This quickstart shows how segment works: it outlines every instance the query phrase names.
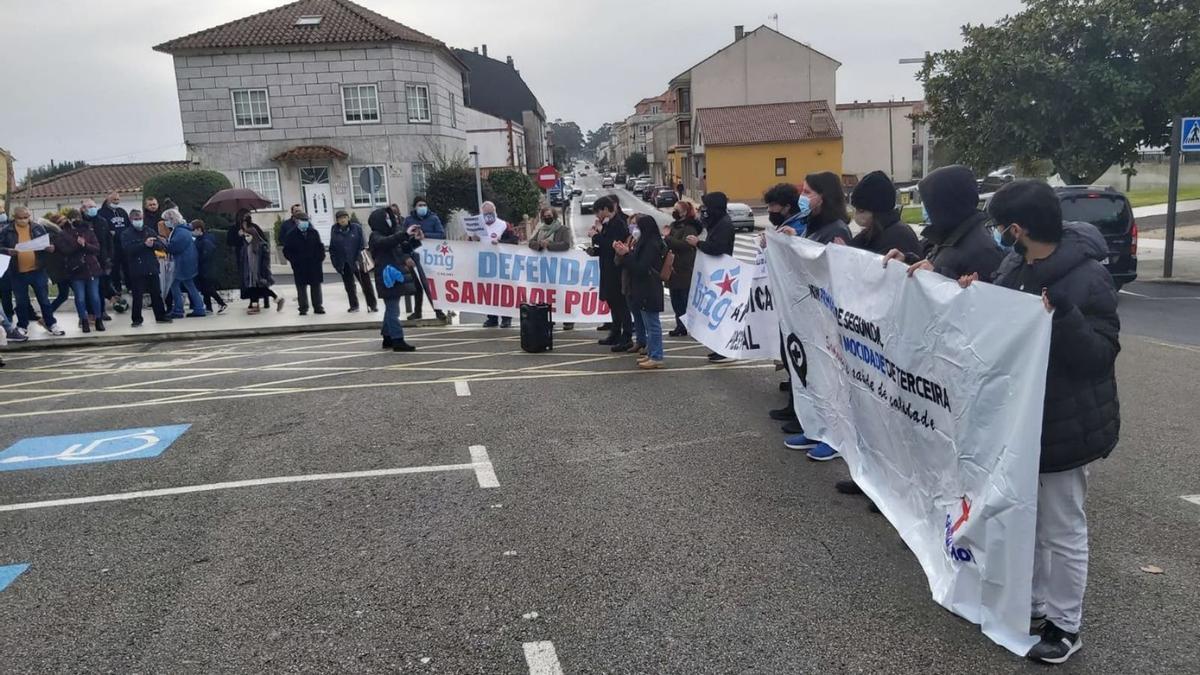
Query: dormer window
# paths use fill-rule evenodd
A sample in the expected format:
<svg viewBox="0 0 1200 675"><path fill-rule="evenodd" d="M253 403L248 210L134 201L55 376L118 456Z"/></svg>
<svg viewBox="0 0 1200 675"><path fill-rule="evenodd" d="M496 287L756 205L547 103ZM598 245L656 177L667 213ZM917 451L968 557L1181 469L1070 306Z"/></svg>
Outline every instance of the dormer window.
<svg viewBox="0 0 1200 675"><path fill-rule="evenodd" d="M320 24L323 16L317 15L303 15L298 18L295 23L296 26L315 26Z"/></svg>

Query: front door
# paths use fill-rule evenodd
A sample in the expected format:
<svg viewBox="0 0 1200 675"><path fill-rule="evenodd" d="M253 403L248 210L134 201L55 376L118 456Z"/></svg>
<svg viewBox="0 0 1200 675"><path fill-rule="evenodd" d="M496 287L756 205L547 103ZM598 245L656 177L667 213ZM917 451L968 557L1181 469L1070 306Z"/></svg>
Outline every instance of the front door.
<svg viewBox="0 0 1200 675"><path fill-rule="evenodd" d="M325 167L308 167L299 169L305 210L313 227L320 233L322 242L327 246L330 240L331 230L334 223L329 169Z"/></svg>

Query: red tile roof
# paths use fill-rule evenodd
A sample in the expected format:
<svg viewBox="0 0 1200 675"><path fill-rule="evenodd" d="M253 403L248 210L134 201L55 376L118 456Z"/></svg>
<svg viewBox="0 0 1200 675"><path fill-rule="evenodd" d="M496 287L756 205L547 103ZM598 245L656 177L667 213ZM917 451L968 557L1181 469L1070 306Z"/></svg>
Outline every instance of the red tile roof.
<svg viewBox="0 0 1200 675"><path fill-rule="evenodd" d="M80 168L37 182L26 188L13 193L11 197L14 201L34 199L73 197L91 197L97 199L103 198L108 192L140 192L145 181L152 177L169 171L188 170L192 164L187 161L168 161L125 164L93 165Z"/></svg>
<svg viewBox="0 0 1200 675"><path fill-rule="evenodd" d="M918 100L906 101L882 101L874 102L870 101L864 102L842 103L836 104L836 110L852 110L867 109L890 108L914 108L923 107L923 101Z"/></svg>
<svg viewBox="0 0 1200 675"><path fill-rule="evenodd" d="M707 108L698 109L697 133L701 134L705 146L742 145L841 138L841 133L825 101L808 101Z"/></svg>
<svg viewBox="0 0 1200 675"><path fill-rule="evenodd" d="M191 50L381 42L400 41L445 47L441 41L347 0L299 0L280 7L165 42L154 47L159 52L172 53ZM322 18L317 25L295 25L301 16L318 16Z"/></svg>

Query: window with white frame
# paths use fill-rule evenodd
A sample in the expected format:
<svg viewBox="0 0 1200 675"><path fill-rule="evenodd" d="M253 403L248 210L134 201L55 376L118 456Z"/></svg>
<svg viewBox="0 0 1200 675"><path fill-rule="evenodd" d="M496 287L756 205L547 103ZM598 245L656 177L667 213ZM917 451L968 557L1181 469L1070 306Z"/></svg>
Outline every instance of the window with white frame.
<svg viewBox="0 0 1200 675"><path fill-rule="evenodd" d="M429 163L413 163L411 167L413 196L419 196L423 195L427 192L429 175L433 170L433 164Z"/></svg>
<svg viewBox="0 0 1200 675"><path fill-rule="evenodd" d="M457 106L456 95L452 93L450 96L450 123L452 128L457 128Z"/></svg>
<svg viewBox="0 0 1200 675"><path fill-rule="evenodd" d="M252 170L242 170L241 175L243 187L253 191L272 202L268 210L282 210L281 194L278 170L274 169L254 169Z"/></svg>
<svg viewBox="0 0 1200 675"><path fill-rule="evenodd" d="M431 122L431 117L429 93L429 86L422 84L408 84L405 88L408 116L408 121L426 123Z"/></svg>
<svg viewBox="0 0 1200 675"><path fill-rule="evenodd" d="M349 174L353 205L373 207L387 205L386 167L384 165L363 165L349 167Z"/></svg>
<svg viewBox="0 0 1200 675"><path fill-rule="evenodd" d="M231 91L232 103L235 128L263 128L271 126L271 120L267 89L242 89Z"/></svg>
<svg viewBox="0 0 1200 675"><path fill-rule="evenodd" d="M377 88L373 83L365 85L343 85L342 90L344 122L348 124L375 123L380 121L380 112Z"/></svg>

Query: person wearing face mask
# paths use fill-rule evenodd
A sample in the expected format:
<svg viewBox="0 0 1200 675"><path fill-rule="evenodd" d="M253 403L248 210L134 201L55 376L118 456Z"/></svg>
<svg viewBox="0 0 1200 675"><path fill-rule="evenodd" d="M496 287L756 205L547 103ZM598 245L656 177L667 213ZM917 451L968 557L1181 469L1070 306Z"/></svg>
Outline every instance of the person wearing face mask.
<svg viewBox="0 0 1200 675"><path fill-rule="evenodd" d="M163 212L163 222L170 230L170 235L165 244L167 252L174 263L174 276L170 290L172 300L172 319L185 318L183 294L186 290L192 311L185 316L199 318L206 316L202 297L195 283L199 268L199 258L191 225L183 217L178 209L172 208Z"/></svg>
<svg viewBox="0 0 1200 675"><path fill-rule="evenodd" d="M259 226L255 224L249 211L241 210L235 217L235 226L230 228L227 233L227 246L234 251L239 276L240 298L249 301L247 314L260 314L260 302L267 306L274 297L277 311L281 311L285 300L277 295L269 288L275 283L270 268L270 245L268 237Z"/></svg>
<svg viewBox="0 0 1200 675"><path fill-rule="evenodd" d="M864 176L851 192L850 203L854 210L854 222L863 229L850 240L850 246L883 255L894 249L899 250L907 255L918 255L921 249L918 239L912 228L902 221L896 206L896 189L889 177L881 171L874 171Z"/></svg>
<svg viewBox="0 0 1200 675"><path fill-rule="evenodd" d="M335 224L331 231L329 254L332 265L341 277L349 300L349 312L359 311L359 302L356 290L356 281L361 287L370 313L378 311L377 301L370 274L363 262L361 255L366 246L366 240L360 223L352 222L348 213L344 211L338 211L335 216Z"/></svg>
<svg viewBox="0 0 1200 675"><path fill-rule="evenodd" d="M701 199L704 206L704 227L709 231L705 241L700 241L698 236L686 236L686 241L701 252L711 256L733 255L735 235L731 219L727 213L728 199L724 192L713 192L705 194Z"/></svg>
<svg viewBox="0 0 1200 675"><path fill-rule="evenodd" d="M631 309L639 314L635 324L640 351L644 356L637 361L637 367L646 370L662 368L664 355L660 317L663 307L663 284L660 276L662 263L667 250L656 221L651 215L641 215L636 220L637 235L629 237L632 245L620 241L614 242L614 252L621 265L628 273L629 298Z"/></svg>
<svg viewBox="0 0 1200 675"><path fill-rule="evenodd" d="M405 219L402 227L411 232L414 227L419 228L426 239L446 239L446 232L440 217L429 208L427 201L424 197L418 196L413 199L413 209ZM421 263L420 256L414 256L419 283L420 291L415 297L415 310L408 316L408 320L418 320L423 318L423 308L424 298L428 293L429 285ZM435 309L435 317L444 320L445 316L443 312Z"/></svg>
<svg viewBox="0 0 1200 675"><path fill-rule="evenodd" d="M4 312L6 316L15 317L15 312L14 297L10 275L7 273L0 277L0 311ZM10 221L9 216L2 206L0 206L0 234L8 227Z"/></svg>
<svg viewBox="0 0 1200 675"><path fill-rule="evenodd" d="M298 222L297 216L303 213L303 207L299 204L293 204L290 208L290 214L288 219L282 221L280 228L278 245L282 247L290 234L296 229Z"/></svg>
<svg viewBox="0 0 1200 675"><path fill-rule="evenodd" d="M564 252L570 250L574 244L571 229L559 218L555 209L551 207L542 207L539 217L539 223L529 239L528 246L535 251L543 251ZM563 324L563 330L574 330L574 323L567 322Z"/></svg>
<svg viewBox="0 0 1200 675"><path fill-rule="evenodd" d="M822 244L846 244L853 238L846 224L847 212L845 196L840 176L832 172L818 172L806 176L799 197L808 201L810 212L806 219L806 226L803 231L791 233ZM785 228L780 228L780 232L787 232Z"/></svg>
<svg viewBox="0 0 1200 675"><path fill-rule="evenodd" d="M514 244L519 243L509 224L498 216L495 204L490 201L485 201L481 206L481 214L489 242L495 245L503 243ZM483 327L488 328L494 327L511 328L512 317L500 317L496 315L486 315Z"/></svg>
<svg viewBox="0 0 1200 675"><path fill-rule="evenodd" d="M100 247L100 251L97 257L101 266L101 273L98 279L101 302L101 318L105 321L110 321L111 317L107 314L107 307L116 294L112 286L110 275L112 265L114 240L113 231L107 221L100 217L99 209L94 200L89 198L82 201L80 210L83 218L89 225L98 240Z"/></svg>
<svg viewBox="0 0 1200 675"><path fill-rule="evenodd" d="M168 316L164 306L159 276L159 266L155 251L165 251L165 243L157 235L157 230L147 229L141 212L135 209L129 213L129 224L121 230L120 236L122 248L126 255L125 260L127 274L126 278L132 298L131 303L132 327L140 327L143 323L143 311L144 296L149 293L151 300L151 306L156 323L169 323L173 320Z"/></svg>
<svg viewBox="0 0 1200 675"><path fill-rule="evenodd" d="M688 299L697 249L687 242L688 237L699 236L701 227L693 205L689 202L683 201L676 204L672 212L672 222L663 232L665 243L674 256L671 276L667 284L673 310L676 320L676 326L668 334L673 337L687 336L688 332L681 319L687 312Z"/></svg>
<svg viewBox="0 0 1200 675"><path fill-rule="evenodd" d="M627 351L632 346L633 322L622 287L621 270L616 260L614 243L628 241L630 233L625 215L609 196L601 196L594 204L596 219L588 233L592 241L587 253L598 258L600 275L599 298L608 304L611 316L611 327L608 336L599 341L600 345L610 346L613 352Z"/></svg>
<svg viewBox="0 0 1200 675"><path fill-rule="evenodd" d="M129 223L129 214L120 206L121 200L120 194L115 191L108 194L98 212L98 217L105 222L112 238L112 253L109 277L109 281L114 294L118 297L124 288L126 275L122 233Z"/></svg>
<svg viewBox="0 0 1200 675"><path fill-rule="evenodd" d="M105 331L99 288L99 279L102 269L99 261L100 244L89 222L83 218L79 210L71 209L66 212L67 223L54 246L63 253L65 270L71 285L81 329L84 333L91 333L93 319L96 331Z"/></svg>
<svg viewBox="0 0 1200 675"><path fill-rule="evenodd" d="M988 210L1003 238L1013 249L999 265L993 284L1041 297L1045 310L1053 315L1042 419L1032 590L1031 630L1042 638L1026 655L1032 660L1054 664L1063 663L1081 648L1080 634L1089 554L1085 505L1090 463L1108 456L1119 441L1120 411L1114 363L1120 351L1116 290L1104 265L1109 253L1105 238L1093 224L1063 221L1060 201L1053 189L1043 182L1020 180L1003 185L993 196ZM964 288L983 277L973 272L958 279Z"/></svg>
<svg viewBox="0 0 1200 675"><path fill-rule="evenodd" d="M192 229L198 255L198 271L195 281L197 288L200 292L204 302L206 313L212 313L215 301L218 314L224 313L228 308L227 304L217 291L216 287L218 256L218 248L214 236L207 231L207 226L203 220L197 219L191 222Z"/></svg>
<svg viewBox="0 0 1200 675"><path fill-rule="evenodd" d="M368 246L375 264L374 275L378 294L384 305L384 314L381 328L383 348L398 352L413 352L416 348L405 341L400 306L400 302L403 297L417 292L415 282L415 264L412 260L413 253L420 245L420 238L408 233L395 213L387 207L380 207L370 214L368 221L371 231L368 242Z"/></svg>
<svg viewBox="0 0 1200 675"><path fill-rule="evenodd" d="M51 238L51 246L41 251L15 251L17 243L28 242L50 234L42 223L35 223L28 208L19 206L13 209L13 221L0 230L0 252L13 257L5 277L10 281L15 297L15 310L18 328L25 334L34 314L28 295L31 288L38 301L42 324L52 335L61 336L65 334L55 321L55 311L48 294L48 276L45 268L51 256L59 255L57 238Z"/></svg>
<svg viewBox="0 0 1200 675"><path fill-rule="evenodd" d="M918 187L928 224L921 233L928 245L924 258L895 249L888 252L884 260L885 267L892 260L902 261L908 265L909 276L920 270L929 270L953 279L973 274L984 280L990 279L1000 263L1003 253L987 229L988 216L978 209L978 189L973 172L965 166L951 165L934 170L919 183Z"/></svg>
<svg viewBox="0 0 1200 675"><path fill-rule="evenodd" d="M298 311L301 316L307 315L310 305L310 301L315 314L325 314L322 291L323 275L323 263L326 254L319 232L313 228L307 214L302 212L294 215L297 227L289 233L284 241L284 256L291 265L298 296Z"/></svg>

